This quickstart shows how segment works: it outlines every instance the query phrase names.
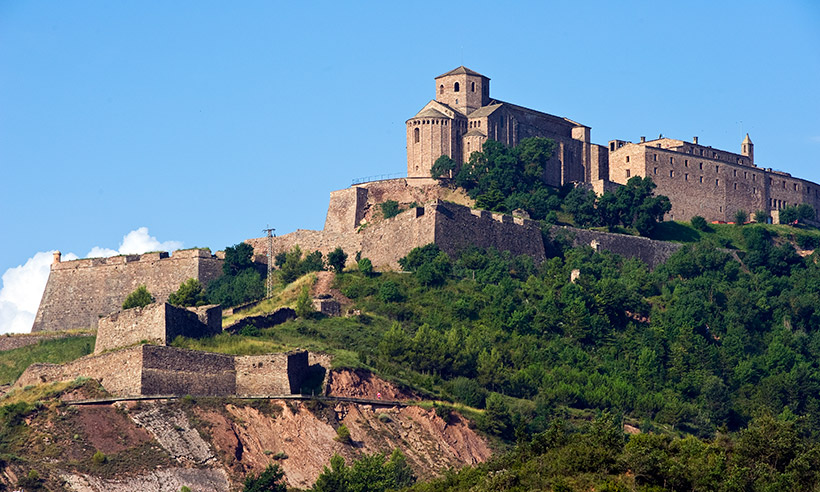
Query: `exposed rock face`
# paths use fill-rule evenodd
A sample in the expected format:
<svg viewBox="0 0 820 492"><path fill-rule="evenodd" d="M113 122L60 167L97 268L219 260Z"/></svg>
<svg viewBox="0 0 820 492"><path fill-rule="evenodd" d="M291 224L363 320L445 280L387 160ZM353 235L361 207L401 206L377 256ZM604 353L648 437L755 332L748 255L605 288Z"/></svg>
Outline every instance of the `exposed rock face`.
<svg viewBox="0 0 820 492"><path fill-rule="evenodd" d="M187 486L190 490L200 492L229 492L231 484L225 471L217 469L197 469L174 468L152 471L144 474L122 479L102 479L84 474L66 474L62 476L70 490L78 492L178 492L182 486Z"/></svg>
<svg viewBox="0 0 820 492"><path fill-rule="evenodd" d="M129 412L131 419L148 431L161 446L175 459L181 463L189 463L201 465L214 461L215 457L209 446L195 429L191 427L188 418L180 411L161 404L153 403L142 404L139 409L135 409Z"/></svg>

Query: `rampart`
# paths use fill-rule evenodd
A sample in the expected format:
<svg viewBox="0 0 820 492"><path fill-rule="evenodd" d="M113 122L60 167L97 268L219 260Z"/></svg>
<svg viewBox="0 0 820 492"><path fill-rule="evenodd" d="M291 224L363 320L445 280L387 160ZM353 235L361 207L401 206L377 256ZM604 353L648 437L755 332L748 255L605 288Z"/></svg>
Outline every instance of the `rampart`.
<svg viewBox="0 0 820 492"><path fill-rule="evenodd" d="M95 352L98 354L107 350L129 346L145 340L167 346L177 335L192 338L211 336L221 333L221 308L217 306L206 306L188 309L177 307L163 302L125 310L100 319L98 325Z"/></svg>
<svg viewBox="0 0 820 492"><path fill-rule="evenodd" d="M555 226L550 229L549 233L553 240L567 241L574 246L589 246L598 251L603 250L618 254L628 258L636 258L641 260L653 269L665 261L682 246L682 244L648 239L643 237L595 231L570 227Z"/></svg>
<svg viewBox="0 0 820 492"><path fill-rule="evenodd" d="M166 253L149 253L141 255L125 255L108 258L95 258L61 262L56 254L31 332L96 328L98 318L119 311L126 296L140 285L145 285L157 301L166 301L170 293L176 291L181 283L189 278L195 278L205 285L222 274L222 260L210 254L208 250L195 249L176 251L170 256Z"/></svg>
<svg viewBox="0 0 820 492"><path fill-rule="evenodd" d="M41 334L8 334L0 336L0 352L11 350L39 343L41 341L55 340L65 338L85 338L92 339L94 335L86 334L80 334L64 333L60 334L50 333L43 333Z"/></svg>
<svg viewBox="0 0 820 492"><path fill-rule="evenodd" d="M458 204L435 200L422 206L409 209L392 218L379 221L349 232L297 231L274 239L274 250L279 251L287 250L298 244L304 252L318 250L326 254L339 246L348 253L350 262L358 250L378 267L399 268L398 260L417 247L432 243L438 244L442 250L453 256L471 244L481 247L492 247L518 255L525 254L532 256L538 262L545 258L543 243L538 224L528 219L474 210ZM254 247L256 256L265 256L267 251L267 238L254 238L246 241Z"/></svg>
<svg viewBox="0 0 820 492"><path fill-rule="evenodd" d="M128 348L84 357L62 365L46 364L32 364L18 379L13 387L20 388L30 385L75 379L79 377L87 377L99 380L104 389L117 396L183 395L206 396L273 395L298 393L309 369L309 354L303 351L286 354L273 354L261 356L233 356L203 352L171 347L148 345L138 345Z"/></svg>

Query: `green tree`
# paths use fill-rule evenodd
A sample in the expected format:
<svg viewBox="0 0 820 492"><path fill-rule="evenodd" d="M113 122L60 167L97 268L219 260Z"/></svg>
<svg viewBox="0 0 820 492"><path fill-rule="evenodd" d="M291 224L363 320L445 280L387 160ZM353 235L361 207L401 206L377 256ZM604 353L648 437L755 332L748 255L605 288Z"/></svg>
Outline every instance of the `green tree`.
<svg viewBox="0 0 820 492"><path fill-rule="evenodd" d="M808 204L804 203L797 206L797 215L799 220L814 220L816 216L816 213L813 207Z"/></svg>
<svg viewBox="0 0 820 492"><path fill-rule="evenodd" d="M184 307L200 306L206 304L206 297L201 284L197 279L189 278L181 284L177 291L170 294L169 297L169 303L173 305Z"/></svg>
<svg viewBox="0 0 820 492"><path fill-rule="evenodd" d="M733 218L736 225L744 225L748 219L748 215L746 211L741 209L738 209L734 214Z"/></svg>
<svg viewBox="0 0 820 492"><path fill-rule="evenodd" d="M754 218L755 222L760 223L764 223L762 224L768 223L769 217L769 215L767 211L763 210L757 210L754 214Z"/></svg>
<svg viewBox="0 0 820 492"><path fill-rule="evenodd" d="M452 172L456 170L457 166L456 161L445 155L441 155L434 163L431 169L431 176L436 179L443 178L441 177L448 178L452 177Z"/></svg>
<svg viewBox="0 0 820 492"><path fill-rule="evenodd" d="M143 307L154 302L154 298L147 289L145 285L141 285L129 294L124 301L122 305L122 309L130 309L136 307Z"/></svg>
<svg viewBox="0 0 820 492"><path fill-rule="evenodd" d="M245 477L243 484L243 492L287 492L287 487L284 482L284 473L281 469L278 464L269 464L263 472L258 475L252 473Z"/></svg>
<svg viewBox="0 0 820 492"><path fill-rule="evenodd" d="M310 288L306 285L304 285L301 290L297 298L295 309L296 315L302 318L309 316L314 310L310 293Z"/></svg>
<svg viewBox="0 0 820 492"><path fill-rule="evenodd" d="M364 454L350 466L346 466L343 458L336 454L330 460L330 469L325 465L312 490L316 492L384 492L390 490L397 490L412 485L416 479L403 454L398 450L394 450L388 457L383 453Z"/></svg>
<svg viewBox="0 0 820 492"><path fill-rule="evenodd" d="M693 228L700 231L708 231L709 227L704 217L696 215L691 218L690 223Z"/></svg>
<svg viewBox="0 0 820 492"><path fill-rule="evenodd" d="M348 256L342 249L341 247L337 247L327 255L327 262L329 266L333 268L336 273L342 273L346 263Z"/></svg>
<svg viewBox="0 0 820 492"><path fill-rule="evenodd" d="M223 263L223 273L226 275L236 275L246 269L253 267L252 258L253 252L253 248L249 243L242 242L232 246L226 247L225 252L225 259Z"/></svg>
<svg viewBox="0 0 820 492"><path fill-rule="evenodd" d="M225 306L234 306L264 298L266 291L265 284L260 274L253 269L246 269L235 275L224 275L209 283L206 295L208 302Z"/></svg>

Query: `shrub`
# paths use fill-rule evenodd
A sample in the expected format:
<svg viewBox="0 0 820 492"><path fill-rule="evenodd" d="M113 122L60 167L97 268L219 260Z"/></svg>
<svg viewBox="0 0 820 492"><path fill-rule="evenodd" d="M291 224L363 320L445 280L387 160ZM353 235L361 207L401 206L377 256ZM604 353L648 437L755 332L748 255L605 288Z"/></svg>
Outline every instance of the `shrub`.
<svg viewBox="0 0 820 492"><path fill-rule="evenodd" d="M327 261L328 265L334 269L337 273L341 273L343 271L348 255L343 251L341 247L337 247L327 255Z"/></svg>
<svg viewBox="0 0 820 492"><path fill-rule="evenodd" d="M253 247L247 243L242 242L232 246L226 247L225 252L225 258L223 264L223 273L226 275L236 275L245 269L252 268L253 264L252 261Z"/></svg>
<svg viewBox="0 0 820 492"><path fill-rule="evenodd" d="M337 435L335 438L335 440L344 444L351 444L352 442L351 435L349 430L346 425L342 424L337 429Z"/></svg>
<svg viewBox="0 0 820 492"><path fill-rule="evenodd" d="M26 476L18 478L17 486L23 489L28 490L33 490L40 489L42 485L42 481L40 478L39 473L35 470L30 470Z"/></svg>
<svg viewBox="0 0 820 492"><path fill-rule="evenodd" d="M250 337L255 337L260 336L261 332L257 327L252 324L247 325L242 327L239 331L239 335Z"/></svg>
<svg viewBox="0 0 820 492"><path fill-rule="evenodd" d="M191 489L188 487L183 485L180 489L180 491L178 492L191 492Z"/></svg>
<svg viewBox="0 0 820 492"><path fill-rule="evenodd" d="M108 460L107 456L101 451L97 450L99 451L96 451L92 458L93 463L97 465L101 465L106 463Z"/></svg>
<svg viewBox="0 0 820 492"><path fill-rule="evenodd" d="M371 275L373 271L372 261L367 258L362 258L358 260L358 270L362 273L366 275Z"/></svg>
<svg viewBox="0 0 820 492"><path fill-rule="evenodd" d="M696 215L692 217L690 222L692 227L697 230L702 231L708 231L709 227L704 217Z"/></svg>
<svg viewBox="0 0 820 492"><path fill-rule="evenodd" d="M401 292L397 283L393 281L389 280L383 283L380 287L378 296L381 301L386 302L397 302L402 301L404 297Z"/></svg>
<svg viewBox="0 0 820 492"><path fill-rule="evenodd" d="M266 469L261 473L258 476L252 473L246 476L243 485L243 492L286 492L287 488L283 481L284 474L278 464L274 465L268 465Z"/></svg>
<svg viewBox="0 0 820 492"><path fill-rule="evenodd" d="M759 223L768 223L769 217L769 213L764 210L759 210L754 213L754 220Z"/></svg>
<svg viewBox="0 0 820 492"><path fill-rule="evenodd" d="M387 219L391 218L397 215L401 212L398 202L394 200L388 200L380 204L381 210L384 218Z"/></svg>
<svg viewBox="0 0 820 492"><path fill-rule="evenodd" d="M137 307L144 307L154 302L154 298L147 289L145 285L141 285L128 295L123 303L122 308L125 309L129 309Z"/></svg>
<svg viewBox="0 0 820 492"><path fill-rule="evenodd" d="M807 250L816 249L820 243L820 239L814 236L804 234L796 235L796 242L801 249Z"/></svg>

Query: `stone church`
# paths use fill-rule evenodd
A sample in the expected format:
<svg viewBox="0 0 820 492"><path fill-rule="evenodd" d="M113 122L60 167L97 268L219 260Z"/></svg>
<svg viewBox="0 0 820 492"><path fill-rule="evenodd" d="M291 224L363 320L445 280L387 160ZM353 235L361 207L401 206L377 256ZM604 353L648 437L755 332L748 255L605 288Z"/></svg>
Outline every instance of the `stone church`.
<svg viewBox="0 0 820 492"><path fill-rule="evenodd" d="M435 78L435 99L426 104L415 116L407 120L407 178L429 178L433 163L444 154L460 164L467 161L471 152L482 150L482 144L488 139L496 140L508 146L515 146L523 139L531 137L545 137L556 141L556 150L544 177L546 184L557 186L572 182L592 182L608 179L608 148L590 142L590 128L567 118L552 115L490 98L490 78L462 66Z"/></svg>

